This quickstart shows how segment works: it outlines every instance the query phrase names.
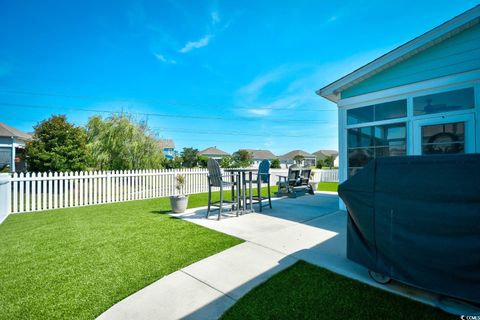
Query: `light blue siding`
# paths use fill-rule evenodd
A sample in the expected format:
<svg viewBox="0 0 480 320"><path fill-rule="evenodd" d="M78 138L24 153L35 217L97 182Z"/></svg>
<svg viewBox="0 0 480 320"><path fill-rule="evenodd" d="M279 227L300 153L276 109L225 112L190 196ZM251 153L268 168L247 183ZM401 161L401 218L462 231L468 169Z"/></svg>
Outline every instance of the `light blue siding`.
<svg viewBox="0 0 480 320"><path fill-rule="evenodd" d="M369 78L342 92L341 95L342 99L368 93L412 83L436 78L457 73L480 69L480 24L478 24L422 52L415 55L408 59Z"/></svg>

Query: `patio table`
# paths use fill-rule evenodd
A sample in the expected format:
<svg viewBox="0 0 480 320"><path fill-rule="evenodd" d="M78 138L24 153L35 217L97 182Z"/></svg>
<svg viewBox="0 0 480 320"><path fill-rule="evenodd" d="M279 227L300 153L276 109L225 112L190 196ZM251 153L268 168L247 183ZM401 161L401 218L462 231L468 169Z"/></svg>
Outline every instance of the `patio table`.
<svg viewBox="0 0 480 320"><path fill-rule="evenodd" d="M224 172L232 173L237 173L239 180L237 186L237 191L240 195L238 204L241 211L241 213L249 213L254 212L253 206L252 183L253 173L258 172L258 169L250 168L233 168L229 169L224 169ZM251 209L247 210L246 184L246 176L248 172L249 192L249 196L250 208Z"/></svg>

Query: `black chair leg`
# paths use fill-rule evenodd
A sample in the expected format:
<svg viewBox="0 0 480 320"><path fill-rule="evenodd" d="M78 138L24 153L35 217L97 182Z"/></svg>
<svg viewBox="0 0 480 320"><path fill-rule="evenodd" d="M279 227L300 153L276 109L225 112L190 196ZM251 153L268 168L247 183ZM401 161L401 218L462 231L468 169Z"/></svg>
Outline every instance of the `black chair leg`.
<svg viewBox="0 0 480 320"><path fill-rule="evenodd" d="M270 183L268 180L267 184L268 194L268 198L270 210L272 208L271 199L270 187Z"/></svg>
<svg viewBox="0 0 480 320"><path fill-rule="evenodd" d="M223 189L224 188L220 187L220 204L218 216L217 220L220 220L221 215L223 207Z"/></svg>
<svg viewBox="0 0 480 320"><path fill-rule="evenodd" d="M261 185L260 180L258 180L257 185L257 193L259 205L259 211L262 212L262 204L261 189Z"/></svg>
<svg viewBox="0 0 480 320"><path fill-rule="evenodd" d="M208 198L208 206L206 218L208 219L210 213L211 205L211 187L209 183Z"/></svg>

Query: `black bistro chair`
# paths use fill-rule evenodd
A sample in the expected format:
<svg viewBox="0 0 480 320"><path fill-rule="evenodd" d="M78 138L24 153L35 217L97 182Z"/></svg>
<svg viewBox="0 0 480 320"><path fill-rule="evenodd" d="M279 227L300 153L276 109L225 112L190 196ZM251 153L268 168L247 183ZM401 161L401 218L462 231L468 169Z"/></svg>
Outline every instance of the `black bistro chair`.
<svg viewBox="0 0 480 320"><path fill-rule="evenodd" d="M252 183L256 184L257 188L257 195L252 197L254 203L259 203L259 211L262 212L262 207L267 205L267 204L263 205L263 200L268 199L268 205L272 209L271 199L270 182L270 162L267 160L262 160L259 166L258 171L254 180L252 180ZM262 196L261 193L262 184L267 183L267 189L268 195L265 197ZM248 183L251 181L246 181L244 182Z"/></svg>
<svg viewBox="0 0 480 320"><path fill-rule="evenodd" d="M236 177L232 174L227 176L222 175L220 167L217 161L211 158L207 162L208 173L208 207L206 217L207 218L209 217L211 210L211 206L218 207L218 220L220 220L221 215L223 211L224 205L230 205L232 212L236 207L236 215L239 216L239 210L238 206L239 200L239 192L236 193L237 197L237 202L234 201L234 189L237 184L237 181L225 181L224 178L231 177ZM220 201L212 202L212 187L216 187L220 188ZM223 190L232 188L232 201L226 200L224 198Z"/></svg>

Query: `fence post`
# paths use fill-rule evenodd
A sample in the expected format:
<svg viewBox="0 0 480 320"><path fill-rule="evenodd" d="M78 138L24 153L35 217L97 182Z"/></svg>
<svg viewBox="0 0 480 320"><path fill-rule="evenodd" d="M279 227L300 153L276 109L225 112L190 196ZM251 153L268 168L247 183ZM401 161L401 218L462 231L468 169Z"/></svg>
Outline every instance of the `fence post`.
<svg viewBox="0 0 480 320"><path fill-rule="evenodd" d="M0 222L1 224L10 213L11 211L11 178L9 173L0 173Z"/></svg>

